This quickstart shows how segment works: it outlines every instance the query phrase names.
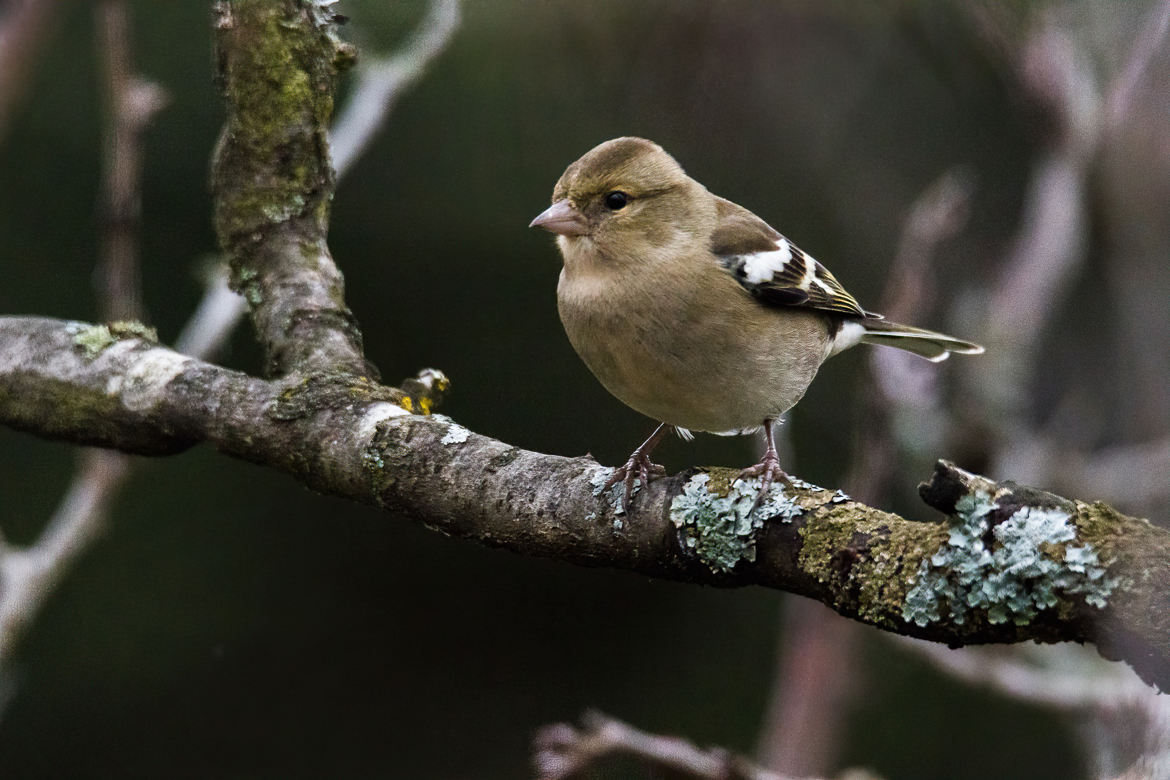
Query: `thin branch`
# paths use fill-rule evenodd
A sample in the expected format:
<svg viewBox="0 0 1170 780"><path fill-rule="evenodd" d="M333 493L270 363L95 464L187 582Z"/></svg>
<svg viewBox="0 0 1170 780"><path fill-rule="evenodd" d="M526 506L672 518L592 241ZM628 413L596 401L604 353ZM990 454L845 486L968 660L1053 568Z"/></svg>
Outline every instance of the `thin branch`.
<svg viewBox="0 0 1170 780"><path fill-rule="evenodd" d="M1157 696L1131 670L1123 666L1105 663L1075 645L947 648L941 645L903 637L893 637L899 647L927 661L937 669L970 684L988 687L1006 696L1062 711L1115 706L1139 696Z"/></svg>
<svg viewBox="0 0 1170 780"><path fill-rule="evenodd" d="M1076 645L949 648L903 637L891 637L898 646L929 662L935 669L971 685L985 687L1007 697L1036 706L1043 706L1074 719L1088 738L1087 757L1098 778L1161 778L1170 768L1170 699L1148 688L1129 668L1106 663L1086 649Z"/></svg>
<svg viewBox="0 0 1170 780"><path fill-rule="evenodd" d="M129 458L119 453L100 450L88 450L82 455L80 465L68 491L36 543L25 549L6 547L0 557L0 669L7 665L16 643L64 574L78 557L102 531L109 503L108 498L123 482L129 471Z"/></svg>
<svg viewBox="0 0 1170 780"><path fill-rule="evenodd" d="M1025 199L1021 224L987 300L985 326L988 365L981 366L978 375L968 374L978 390L990 429L1004 442L1020 438L1020 431L1029 429L1024 403L1033 380L1039 346L1060 304L1085 264L1088 226L1087 176L1101 134L1100 103L1091 69L1072 39L1048 18L1030 38L1020 59L1018 73L1026 93L1051 119L1055 126L1048 144L1034 168Z"/></svg>
<svg viewBox="0 0 1170 780"><path fill-rule="evenodd" d="M854 695L864 673L858 667L856 649L860 625L843 619L820 604L790 595L784 600L781 624L781 642L769 702L764 715L756 754L761 763L770 770L800 775L823 774L836 761L845 733L845 724Z"/></svg>
<svg viewBox="0 0 1170 780"><path fill-rule="evenodd" d="M397 100L419 80L434 59L444 51L459 26L461 13L460 0L432 0L425 18L409 41L396 54L360 60L356 70L357 81L345 107L338 115L331 136L333 163L339 175L363 154L389 116Z"/></svg>
<svg viewBox="0 0 1170 780"><path fill-rule="evenodd" d="M103 318L111 320L139 320L144 315L139 276L137 236L140 222L141 134L155 113L167 103L162 89L132 74L128 8L124 0L103 0L94 10L107 101L104 134L103 200L102 249L95 275ZM24 549L5 547L0 558L0 670L9 661L15 644L63 575L102 530L109 507L131 470L129 457L113 450L88 450L81 454L77 472L60 506L35 543Z"/></svg>
<svg viewBox="0 0 1170 780"><path fill-rule="evenodd" d="M129 10L124 0L102 0L95 8L106 98L105 147L103 177L101 264L95 277L102 306L102 320L144 320L137 244L141 218L141 182L142 150L141 135L155 114L167 104L168 98L162 88L132 74Z"/></svg>
<svg viewBox="0 0 1170 780"><path fill-rule="evenodd" d="M896 468L898 449L912 445L919 451L924 448L923 442L895 441L891 416L898 415L921 423L911 427L916 432L947 429L936 421L942 413L937 369L903 351L878 349L869 353L869 370L878 393L866 396L855 455L847 472L845 483L853 493L868 501L882 501L881 488L890 483ZM973 185L971 176L964 168L956 167L943 173L914 202L905 221L878 310L896 321L921 321L935 297L935 286L930 266L940 245L960 231L966 224Z"/></svg>
<svg viewBox="0 0 1170 780"><path fill-rule="evenodd" d="M175 342L175 348L178 352L203 359L209 359L221 353L229 337L247 310L246 302L229 287L227 269L218 263L208 270L204 294L194 313L184 326Z"/></svg>
<svg viewBox="0 0 1170 780"><path fill-rule="evenodd" d="M2 140L15 108L27 88L37 54L47 35L50 24L59 4L59 0L11 0L0 17L0 142Z"/></svg>
<svg viewBox="0 0 1170 780"><path fill-rule="evenodd" d="M1135 94L1152 60L1165 40L1170 27L1170 0L1157 0L1141 27L1139 34L1120 73L1116 77L1107 92L1106 105L1106 122L1113 127L1127 119L1132 109Z"/></svg>
<svg viewBox="0 0 1170 780"><path fill-rule="evenodd" d="M588 711L582 715L580 728L567 723L558 723L542 727L533 738L533 763L539 780L569 780L611 756L626 755L640 759L656 769L669 771L694 780L795 780L791 776L778 774L754 765L746 759L719 748L702 749L682 738L652 734L596 711Z"/></svg>

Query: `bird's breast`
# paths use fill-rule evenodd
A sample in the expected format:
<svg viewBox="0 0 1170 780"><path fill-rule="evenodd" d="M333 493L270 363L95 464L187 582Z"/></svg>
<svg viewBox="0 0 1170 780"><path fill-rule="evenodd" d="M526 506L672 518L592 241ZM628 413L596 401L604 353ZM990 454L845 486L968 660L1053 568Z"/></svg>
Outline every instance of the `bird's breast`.
<svg viewBox="0 0 1170 780"><path fill-rule="evenodd" d="M768 309L751 298L724 271L711 267L712 274L677 275L672 280L650 275L592 273L580 275L563 271L558 285L558 311L571 344L600 382L621 401L649 417L693 430L719 432L753 427L784 412L800 399L828 352L829 336L824 317L810 312Z"/></svg>

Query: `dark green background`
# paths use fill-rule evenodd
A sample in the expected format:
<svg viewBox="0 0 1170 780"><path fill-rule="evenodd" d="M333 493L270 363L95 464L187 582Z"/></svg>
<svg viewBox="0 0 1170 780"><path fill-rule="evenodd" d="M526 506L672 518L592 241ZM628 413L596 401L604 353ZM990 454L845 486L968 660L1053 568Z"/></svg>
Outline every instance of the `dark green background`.
<svg viewBox="0 0 1170 780"><path fill-rule="evenodd" d="M282 476L202 449L143 463L114 509L109 531L68 577L22 645L7 682L15 692L0 721L0 775L7 777L338 777L513 778L526 776L528 742L535 727L597 707L646 728L751 752L774 667L781 598L763 590L719 591L537 560L456 542L369 509L314 495ZM389 381L436 365L455 383L446 412L473 429L531 449L616 462L649 430L650 423L608 396L575 357L557 322L553 295L560 263L549 236L526 230L565 165L602 139L633 133L659 141L713 191L750 207L820 258L863 303L877 300L908 204L944 169L965 162L979 179L971 224L940 261L948 273L986 276L1018 212L1027 165L1042 131L1005 86L1002 68L951 3L545 2L469 2L457 37L337 192L330 240L370 354ZM67 3L28 94L0 149L0 312L93 319L100 137L98 73L90 8ZM840 764L866 764L892 778L1076 777L1083 770L1069 731L1044 712L978 694L933 674L873 634L864 643L858 695ZM208 159L223 114L212 80L208 4L134 2L137 70L164 85L174 99L145 138L143 273L150 320L172 340L202 293L196 268L215 248L206 182ZM840 485L864 388L860 350L829 363L791 420L798 474L822 484ZM11 540L32 539L70 480L74 449L0 429L0 523ZM418 19L421 3L347 2L348 35L365 47L386 48ZM659 452L671 471L692 463L747 464L754 455L750 440L703 437L691 445L670 440ZM225 361L254 372L260 363L245 326ZM925 474L905 474L905 493Z"/></svg>

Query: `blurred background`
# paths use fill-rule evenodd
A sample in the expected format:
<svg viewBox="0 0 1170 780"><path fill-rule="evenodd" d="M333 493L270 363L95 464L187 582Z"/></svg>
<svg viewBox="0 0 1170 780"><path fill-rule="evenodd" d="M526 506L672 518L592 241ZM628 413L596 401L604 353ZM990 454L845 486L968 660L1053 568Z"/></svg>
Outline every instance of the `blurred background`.
<svg viewBox="0 0 1170 780"><path fill-rule="evenodd" d="M600 141L629 133L657 140L708 188L755 211L828 266L866 307L987 344L988 356L924 368L860 348L829 362L787 424L789 471L917 518L932 517L914 493L936 458L1160 520L1170 508L1170 61L1166 2L768 2L499 0L465 3L453 34L337 189L330 238L370 355L390 383L432 365L454 381L445 412L472 429L529 449L619 463L653 426L606 394L573 353L557 320L554 292L561 262L549 235L527 230L565 166ZM0 775L12 778L133 776L515 778L528 776L534 730L596 707L640 727L742 752L785 772L826 774L861 765L889 778L1108 777L1151 748L1145 705L1051 702L964 681L929 649L916 649L772 591L707 589L527 558L451 540L374 511L310 493L283 476L199 448L169 459L138 459L101 536L68 573L1 672ZM101 244L102 38L95 33L95 3L48 2L35 48L0 87L0 312L95 320L102 316L93 278ZM141 265L145 318L171 343L201 299L216 252L206 174L223 112L213 80L209 3L128 2L134 71L165 89L169 99L143 135ZM70 483L78 450L0 428L0 527L11 544L33 543ZM426 2L345 0L346 36L368 57L394 52L427 17ZM691 464L748 465L756 441L700 436L693 444L670 440L656 453L671 472ZM257 373L260 355L244 322L221 361ZM0 20L9 29L34 0L6 0ZM1082 658L1066 677L1116 673ZM644 776L629 768L599 768L595 777ZM1044 674L1048 659L1007 659Z"/></svg>

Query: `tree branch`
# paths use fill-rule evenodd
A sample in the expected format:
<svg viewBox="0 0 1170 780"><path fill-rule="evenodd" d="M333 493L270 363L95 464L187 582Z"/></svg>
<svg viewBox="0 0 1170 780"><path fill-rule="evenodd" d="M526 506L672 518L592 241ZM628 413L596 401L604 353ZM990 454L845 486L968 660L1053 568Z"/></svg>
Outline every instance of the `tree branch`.
<svg viewBox="0 0 1170 780"><path fill-rule="evenodd" d="M626 754L636 757L656 768L670 772L671 777L693 778L697 780L798 780L790 776L772 772L719 748L702 749L682 738L651 734L597 711L588 711L581 717L582 727L578 728L566 723L551 724L540 729L533 740L533 761L539 780L568 780L610 756Z"/></svg>
<svg viewBox="0 0 1170 780"><path fill-rule="evenodd" d="M216 227L221 245L231 258L233 288L242 293L251 306L252 317L272 375L283 376L296 371L329 370L376 378L376 370L364 359L358 325L344 301L344 283L326 243L329 210L336 179L329 158L327 131L338 73L353 62L354 50L334 35L333 0L233 0L216 4L216 38L219 57L219 74L227 99L228 117L214 157L212 181L216 204Z"/></svg>
<svg viewBox="0 0 1170 780"><path fill-rule="evenodd" d="M363 56L357 67L357 81L346 105L337 117L330 139L334 164L339 173L362 155L390 114L399 97L423 75L431 62L446 48L460 22L460 0L432 0L425 18L417 30L398 52L369 59Z"/></svg>
<svg viewBox="0 0 1170 780"><path fill-rule="evenodd" d="M957 645L1024 641L1095 641L1104 656L1128 660L1148 683L1170 685L1170 533L1110 509L972 475L942 461L922 494L925 501L949 516L945 523L918 523L804 483L787 493L775 488L755 516L747 516L756 485L734 483L728 469L689 470L643 489L627 513L616 494L595 495L611 471L587 457L567 458L526 451L469 431L446 419L406 414L432 401L425 381L414 382L411 395L356 376L339 383L332 374L267 382L175 353L132 333L41 318L0 317L0 422L38 435L144 454L169 454L204 441L231 455L282 470L313 489L390 510L444 533L528 554L725 587L761 585L813 597L845 615L893 632Z"/></svg>
<svg viewBox="0 0 1170 780"><path fill-rule="evenodd" d="M59 5L59 0L16 0L7 4L0 15L0 141L2 141L15 108L27 88L35 61Z"/></svg>

